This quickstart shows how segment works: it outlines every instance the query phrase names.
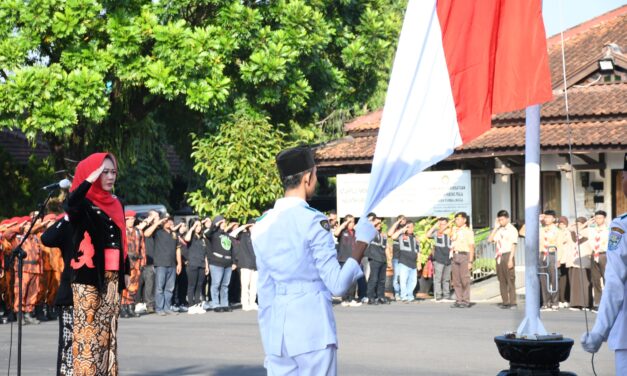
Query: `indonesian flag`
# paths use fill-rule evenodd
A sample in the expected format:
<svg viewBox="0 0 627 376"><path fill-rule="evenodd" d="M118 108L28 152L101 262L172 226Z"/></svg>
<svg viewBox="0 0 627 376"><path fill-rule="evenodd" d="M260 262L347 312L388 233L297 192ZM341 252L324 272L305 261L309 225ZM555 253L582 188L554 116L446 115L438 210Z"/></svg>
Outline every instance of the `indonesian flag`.
<svg viewBox="0 0 627 376"><path fill-rule="evenodd" d="M389 84L377 141L364 213L370 212L389 193L414 175L451 155L456 147L469 142L491 128L491 114L511 111L550 100L552 95L545 34L541 10L541 0L409 0Z"/></svg>

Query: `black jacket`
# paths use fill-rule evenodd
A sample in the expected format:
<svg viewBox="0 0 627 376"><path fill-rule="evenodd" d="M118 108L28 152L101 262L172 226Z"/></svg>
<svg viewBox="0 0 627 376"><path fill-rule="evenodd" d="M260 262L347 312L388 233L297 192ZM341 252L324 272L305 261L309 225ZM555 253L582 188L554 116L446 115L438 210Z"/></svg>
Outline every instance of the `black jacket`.
<svg viewBox="0 0 627 376"><path fill-rule="evenodd" d="M68 306L73 306L73 298L71 284L73 274L73 270L70 264L74 254L73 232L72 225L64 217L56 222L42 234L41 239L44 246L58 248L61 250L64 266L61 276L60 284L53 305Z"/></svg>
<svg viewBox="0 0 627 376"><path fill-rule="evenodd" d="M72 240L74 250L73 255L76 262L82 253L79 248L85 232L89 233L94 249L93 261L95 268L90 268L85 265L74 271L74 277L72 282L96 286L101 291L105 288L104 283L104 251L107 246L107 240L108 229L112 228L119 233L121 231L106 214L85 197L92 184L87 181L84 181L77 189L71 192L64 206L65 210L69 217L73 230ZM121 294L125 287L124 274L131 273L128 259L124 260L124 251L120 244L120 258L119 262L120 268L118 275L118 289ZM121 233L118 241L121 242Z"/></svg>
<svg viewBox="0 0 627 376"><path fill-rule="evenodd" d="M252 244L250 232L246 231L242 231L237 237L233 249L233 260L237 267L241 269L247 269L256 270L256 264L255 255Z"/></svg>
<svg viewBox="0 0 627 376"><path fill-rule="evenodd" d="M226 233L220 229L214 226L211 230L208 230L205 234L210 241L210 246L207 255L209 264L212 265L222 267L230 267L232 264L232 253L233 239Z"/></svg>

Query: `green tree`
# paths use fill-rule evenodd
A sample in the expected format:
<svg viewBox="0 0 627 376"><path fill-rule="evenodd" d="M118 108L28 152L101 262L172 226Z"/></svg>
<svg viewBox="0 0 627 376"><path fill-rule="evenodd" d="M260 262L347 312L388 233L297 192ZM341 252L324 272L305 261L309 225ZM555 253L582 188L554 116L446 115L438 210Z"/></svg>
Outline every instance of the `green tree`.
<svg viewBox="0 0 627 376"><path fill-rule="evenodd" d="M191 149L191 133L208 138L216 137L223 124L238 124L232 116L243 99L255 113L262 114L272 126L268 132L284 131L283 136L289 139L326 140L350 114L381 105L404 7L405 0L180 0L176 1L102 0L0 0L0 127L20 129L32 140L41 135L50 144L56 170L66 169L66 158L77 160L98 149L115 152L121 162L138 160L148 150L160 150L161 156L151 168L159 168L164 152L161 138L151 136L162 131L185 157ZM165 112L177 113L180 117L164 116Z"/></svg>
<svg viewBox="0 0 627 376"><path fill-rule="evenodd" d="M281 132L273 129L267 118L254 112L245 102L241 102L229 121L222 123L214 136L201 138L194 136L192 156L195 162L194 170L207 180L204 186L189 194L189 202L198 213L215 215L220 214L243 221L260 215L263 209L269 206L281 192L279 178L274 162L275 155L283 148L283 136Z"/></svg>

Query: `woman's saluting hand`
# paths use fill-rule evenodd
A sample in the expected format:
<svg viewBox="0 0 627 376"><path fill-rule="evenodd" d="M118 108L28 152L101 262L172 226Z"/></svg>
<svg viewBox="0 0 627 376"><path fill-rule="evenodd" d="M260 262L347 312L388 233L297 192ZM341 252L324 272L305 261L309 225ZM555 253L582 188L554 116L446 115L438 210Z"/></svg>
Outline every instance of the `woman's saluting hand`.
<svg viewBox="0 0 627 376"><path fill-rule="evenodd" d="M88 181L91 183L92 183L98 179L102 173L105 167L105 163L103 162L100 167L93 171L86 179Z"/></svg>

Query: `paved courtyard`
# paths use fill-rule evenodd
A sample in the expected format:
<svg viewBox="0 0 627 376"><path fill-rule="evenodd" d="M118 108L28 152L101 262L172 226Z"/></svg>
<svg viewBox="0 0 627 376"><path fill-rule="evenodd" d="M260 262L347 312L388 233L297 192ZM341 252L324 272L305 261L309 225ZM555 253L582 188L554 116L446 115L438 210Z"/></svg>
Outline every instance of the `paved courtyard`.
<svg viewBox="0 0 627 376"><path fill-rule="evenodd" d="M492 303L479 303L470 309L450 309L448 304L427 301L414 304L397 304L351 308L336 306L335 310L340 339L339 370L340 375L390 376L397 375L494 375L509 366L497 351L492 337L516 328L523 316L523 307L516 310L502 310ZM119 337L121 375L192 375L239 376L264 375L262 348L258 332L255 313L237 310L231 313L213 313L164 317L150 315L135 319L120 320ZM40 325L24 327L23 362L22 375L54 375L58 324L49 322ZM569 358L560 368L581 375L592 375L590 355L582 351L577 342L585 327L583 313L567 311L542 313L542 319L547 329L577 340ZM594 359L598 376L613 374L613 355L605 344ZM7 374L10 325L0 325L0 374ZM15 375L17 326L13 325L14 345L11 375Z"/></svg>

